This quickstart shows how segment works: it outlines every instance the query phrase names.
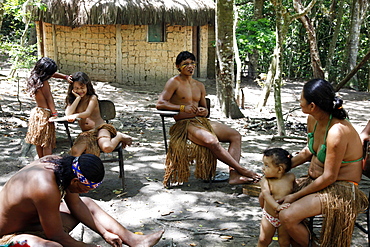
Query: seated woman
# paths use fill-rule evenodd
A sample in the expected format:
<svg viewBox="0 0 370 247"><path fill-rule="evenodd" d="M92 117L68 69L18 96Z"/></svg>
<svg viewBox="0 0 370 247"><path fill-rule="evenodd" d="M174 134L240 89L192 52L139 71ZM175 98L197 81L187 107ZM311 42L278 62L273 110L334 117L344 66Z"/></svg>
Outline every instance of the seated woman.
<svg viewBox="0 0 370 247"><path fill-rule="evenodd" d="M291 238L301 246L308 246L309 240L309 233L302 221L309 217L322 214L325 218L322 226L321 239L321 246L350 246L355 220L359 212L367 207L367 199L364 193L357 188L361 179L362 169L362 144L358 134L347 118L347 114L342 105L343 101L335 96L335 91L329 82L321 79L314 79L305 84L301 95L300 104L303 113L309 114L307 127L308 133L308 144L299 154L292 158L292 168L309 161L308 177L302 180L300 189L294 193L286 196L279 202L291 203L290 207L281 211L279 215L282 225L286 226L287 231Z"/></svg>
<svg viewBox="0 0 370 247"><path fill-rule="evenodd" d="M129 136L119 132L111 125L106 123L102 118L100 114L98 99L90 79L84 72L77 72L72 75L71 81L73 81L68 88L68 93L66 99L66 108L65 113L68 117L68 121L72 122L79 118L79 125L83 131L76 139L70 153L73 156L79 156L83 153L89 153L100 157L100 150L106 153L112 152L120 142L125 147L132 144L132 138Z"/></svg>

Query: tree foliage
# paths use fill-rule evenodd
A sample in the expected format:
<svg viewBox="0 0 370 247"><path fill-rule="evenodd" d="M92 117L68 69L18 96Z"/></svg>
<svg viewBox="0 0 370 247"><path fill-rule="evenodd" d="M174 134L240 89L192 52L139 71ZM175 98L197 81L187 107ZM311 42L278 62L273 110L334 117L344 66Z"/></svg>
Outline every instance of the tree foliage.
<svg viewBox="0 0 370 247"><path fill-rule="evenodd" d="M354 0L343 0L343 6L340 6L341 0L323 0L316 3L314 7L307 16L312 22L313 27L316 31L317 45L319 54L324 71L328 75L329 81L335 84L342 80L351 69L345 70L344 68L349 65L345 60L346 51L351 21L351 6ZM253 1L241 2L244 0L237 0L240 16L237 30L238 44L243 63L248 66L248 57L253 52L253 48L257 48L259 53L258 66L258 71L267 73L269 64L274 46L275 38L275 17L270 1L264 1L263 19L253 20ZM306 31L302 23L298 21L294 21L290 26L285 44L283 57L284 77L292 79L297 78L306 80L312 78L312 73L310 53ZM357 63L366 55L370 48L369 32L370 14L368 9L365 15L360 29L360 33L358 55ZM368 88L370 66L368 62L357 72L357 76L359 83L359 89L364 90ZM287 0L282 2L288 9L292 4L292 0ZM339 27L337 39L333 39L337 27ZM334 47L333 54L329 53L329 46ZM302 0L302 4L305 5L310 1ZM343 11L343 15L339 15L340 11ZM327 67L328 60L330 63Z"/></svg>
<svg viewBox="0 0 370 247"><path fill-rule="evenodd" d="M269 16L256 20L253 19L253 7L254 7L252 2L247 3L243 3L239 1L236 1L236 5L238 9L239 15L238 23L236 33L237 40L241 59L244 63L244 65L248 65L249 61L249 55L253 53L254 50L257 50L259 54L259 65L256 72L266 72L268 69L275 43L275 36L274 19ZM270 9L271 7L267 0L265 3L265 9Z"/></svg>
<svg viewBox="0 0 370 247"><path fill-rule="evenodd" d="M22 7L26 0L5 0L1 7L3 14L2 23L0 31L0 37L1 41L0 46L0 52L7 55L12 65L12 71L23 68L29 68L35 63L37 51L37 45L29 42L30 33L31 28L33 27L33 23L28 22L27 14L23 11ZM33 4L37 4L41 6L39 1Z"/></svg>

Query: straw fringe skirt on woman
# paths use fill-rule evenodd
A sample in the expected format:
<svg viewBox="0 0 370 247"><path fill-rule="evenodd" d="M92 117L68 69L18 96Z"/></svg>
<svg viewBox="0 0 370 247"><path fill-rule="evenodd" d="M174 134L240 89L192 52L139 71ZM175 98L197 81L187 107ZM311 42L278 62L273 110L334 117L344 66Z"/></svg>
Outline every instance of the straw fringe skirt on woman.
<svg viewBox="0 0 370 247"><path fill-rule="evenodd" d="M38 146L56 148L56 137L55 126L53 122L48 121L51 116L51 112L49 109L45 109L40 107L36 107L31 110L30 117L28 125L28 130L25 139L26 143L32 144Z"/></svg>
<svg viewBox="0 0 370 247"><path fill-rule="evenodd" d="M317 193L320 198L322 207L322 214L324 218L321 229L320 246L327 247L346 247L350 246L355 222L358 214L366 209L368 205L368 200L365 194L359 189L357 185L352 182L346 181L337 181ZM306 187L306 186L314 181L312 178L307 177L301 181L300 188Z"/></svg>

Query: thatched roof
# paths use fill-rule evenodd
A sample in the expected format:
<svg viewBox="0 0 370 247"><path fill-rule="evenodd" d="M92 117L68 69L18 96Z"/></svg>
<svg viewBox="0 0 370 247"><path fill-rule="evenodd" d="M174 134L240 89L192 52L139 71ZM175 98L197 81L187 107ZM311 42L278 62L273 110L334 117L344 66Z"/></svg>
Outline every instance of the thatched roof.
<svg viewBox="0 0 370 247"><path fill-rule="evenodd" d="M215 15L215 4L213 0L43 0L41 1L48 6L46 12L41 10L35 6L28 5L27 8L31 13L31 18L36 21L40 20L46 22L59 25L70 26L80 26L88 24L92 25L97 24L107 25L114 24L127 24L144 25L160 23L162 22L175 25L182 25L191 26L204 25L208 23L214 23Z"/></svg>

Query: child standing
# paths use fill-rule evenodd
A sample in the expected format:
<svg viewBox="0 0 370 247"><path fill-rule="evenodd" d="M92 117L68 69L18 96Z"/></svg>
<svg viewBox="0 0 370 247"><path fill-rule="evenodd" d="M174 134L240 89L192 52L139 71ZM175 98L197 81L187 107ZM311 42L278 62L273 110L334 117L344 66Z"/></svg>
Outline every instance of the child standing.
<svg viewBox="0 0 370 247"><path fill-rule="evenodd" d="M131 145L132 141L131 137L122 133L116 131L116 129L111 125L106 123L101 117L98 99L90 79L84 72L77 72L73 74L71 80L74 82L69 86L66 100L66 108L65 113L68 117L68 121L72 122L76 120L76 118L80 118L79 125L83 132L76 139L72 148L71 149L70 154L77 157L84 153L96 154L95 155L100 157L100 150L106 153L112 152L121 141L124 148L127 145Z"/></svg>
<svg viewBox="0 0 370 247"><path fill-rule="evenodd" d="M295 175L288 172L291 168L291 155L286 150L279 148L272 148L264 151L263 154L263 167L264 177L260 180L261 188L261 194L260 199L263 210L263 215L260 227L260 234L258 243L258 247L268 246L271 242L276 230L278 231L278 241L280 246L290 246L290 238L283 225L282 227L278 218L278 212L289 206L289 204L278 204L276 201L287 195L292 193L295 185Z"/></svg>
<svg viewBox="0 0 370 247"><path fill-rule="evenodd" d="M25 141L36 146L37 153L40 158L46 155L51 155L53 149L56 145L56 139L54 123L49 122L49 118L53 117L57 117L58 114L56 110L53 98L51 93L50 86L48 81L51 77L62 78L69 80L69 76L64 75L56 72L57 68L55 61L47 57L43 57L37 61L35 66L27 82L27 90L30 95L35 98L36 103L36 107L31 110L28 126L28 130Z"/></svg>

